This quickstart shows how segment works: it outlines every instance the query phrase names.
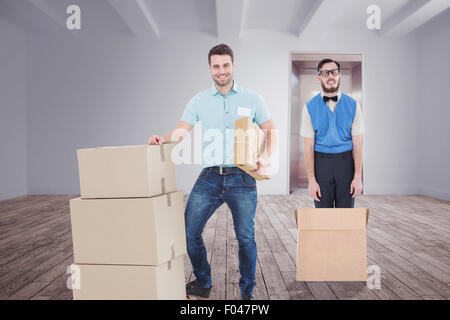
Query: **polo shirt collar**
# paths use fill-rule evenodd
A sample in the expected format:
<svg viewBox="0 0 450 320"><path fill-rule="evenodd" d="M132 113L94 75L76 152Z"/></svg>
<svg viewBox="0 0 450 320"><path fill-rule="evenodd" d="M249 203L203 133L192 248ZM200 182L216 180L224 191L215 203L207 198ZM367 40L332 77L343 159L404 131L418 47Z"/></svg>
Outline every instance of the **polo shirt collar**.
<svg viewBox="0 0 450 320"><path fill-rule="evenodd" d="M229 92L239 93L241 92L241 88L240 87L234 79L233 86L233 87L231 91ZM216 95L221 93L217 90L217 89L214 83L213 83L211 89L210 87L209 93L212 95Z"/></svg>

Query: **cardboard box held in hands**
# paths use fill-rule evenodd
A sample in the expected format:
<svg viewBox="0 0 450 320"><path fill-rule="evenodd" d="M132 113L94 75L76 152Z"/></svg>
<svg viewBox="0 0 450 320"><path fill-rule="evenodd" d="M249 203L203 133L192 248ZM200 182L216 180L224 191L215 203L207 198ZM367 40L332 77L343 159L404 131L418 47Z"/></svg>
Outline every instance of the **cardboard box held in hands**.
<svg viewBox="0 0 450 320"><path fill-rule="evenodd" d="M257 124L252 122L247 116L236 120L235 123L235 132L234 155L234 164L249 174L257 180L271 179L268 175L257 175L250 172L257 169L257 158L265 151L266 145L266 137L264 133Z"/></svg>
<svg viewBox="0 0 450 320"><path fill-rule="evenodd" d="M303 208L294 210L298 229L297 273L296 281L367 281L366 232L369 214L369 209L363 208Z"/></svg>

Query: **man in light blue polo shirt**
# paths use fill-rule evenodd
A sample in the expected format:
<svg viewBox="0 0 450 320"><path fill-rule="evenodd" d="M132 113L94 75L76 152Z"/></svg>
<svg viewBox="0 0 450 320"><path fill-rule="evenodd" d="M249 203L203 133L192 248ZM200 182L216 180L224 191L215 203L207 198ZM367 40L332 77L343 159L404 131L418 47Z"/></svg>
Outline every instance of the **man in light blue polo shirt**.
<svg viewBox="0 0 450 320"><path fill-rule="evenodd" d="M247 300L252 299L255 282L257 251L254 235L254 220L257 203L257 192L255 179L234 165L234 138L235 120L247 116L267 132L267 150L258 162L258 169L254 172L261 173L269 165L270 151L275 149L275 140L272 134L274 127L265 102L259 94L238 85L233 79L235 63L232 49L223 43L212 48L208 55L209 69L214 83L211 88L196 95L189 101L176 128L165 136L152 135L149 140L148 144L158 144L178 141L178 137L186 135L197 122L201 122L203 135L202 158L202 170L193 187L187 203L185 213L187 248L196 279L186 285L186 293L204 299L209 298L212 285L210 265L207 260L207 253L202 237L202 232L208 220L216 210L225 202L231 210L235 232L239 246L239 267L241 276L239 282L241 298Z"/></svg>

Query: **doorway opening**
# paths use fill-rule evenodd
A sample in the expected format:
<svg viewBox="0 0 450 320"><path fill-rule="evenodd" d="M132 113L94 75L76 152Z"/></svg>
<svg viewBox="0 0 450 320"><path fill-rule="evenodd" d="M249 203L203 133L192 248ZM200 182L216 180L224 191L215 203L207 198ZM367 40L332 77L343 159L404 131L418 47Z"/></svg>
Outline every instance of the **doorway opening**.
<svg viewBox="0 0 450 320"><path fill-rule="evenodd" d="M306 103L317 94L321 92L321 86L317 79L317 65L322 59L329 58L339 62L341 66L341 77L340 90L345 93L353 97L360 104L364 116L362 72L363 72L363 57L361 53L349 53L345 54L333 53L313 53L291 52L289 64L290 66L290 98L290 141L288 163L289 172L288 187L289 193L307 194L308 183L304 159L303 144L303 139L300 135L301 117L303 109Z"/></svg>

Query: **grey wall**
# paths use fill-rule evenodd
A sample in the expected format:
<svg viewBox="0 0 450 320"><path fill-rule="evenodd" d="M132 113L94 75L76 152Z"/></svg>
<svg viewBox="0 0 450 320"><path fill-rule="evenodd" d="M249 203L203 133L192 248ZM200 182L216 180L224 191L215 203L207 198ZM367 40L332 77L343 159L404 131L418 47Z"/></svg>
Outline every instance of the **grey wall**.
<svg viewBox="0 0 450 320"><path fill-rule="evenodd" d="M76 154L76 149L97 146L112 146L146 144L149 136L154 133L165 134L175 127L188 100L197 92L204 89L210 85L206 67L206 59L203 48L192 48L190 52L183 54L174 42L154 42L151 38L143 44L131 37L119 34L105 34L98 37L62 38L35 37L30 40L30 68L29 109L28 164L30 193L79 193L79 187ZM184 165L179 168L178 180L180 188L185 189L185 184L190 185L199 167L194 170L189 166Z"/></svg>
<svg viewBox="0 0 450 320"><path fill-rule="evenodd" d="M420 104L420 119L416 127L419 137L416 153L420 155L421 194L436 197L450 201L450 171L449 167L450 159L450 106L447 97L449 90L450 68L450 43L449 39L450 29L450 10L448 10L421 28L418 33L418 39L420 43L420 63L410 67L418 69L414 77L419 84Z"/></svg>
<svg viewBox="0 0 450 320"><path fill-rule="evenodd" d="M364 108L362 98L362 64L359 64L353 68L352 71L352 97L357 101L360 103L362 111L364 111Z"/></svg>
<svg viewBox="0 0 450 320"><path fill-rule="evenodd" d="M0 151L0 200L27 194L27 178L26 163L27 155L26 144L27 126L26 122L27 100L27 49L26 36L22 31L0 19Z"/></svg>
<svg viewBox="0 0 450 320"><path fill-rule="evenodd" d="M22 81L26 70L21 66L22 80L17 76L16 94L11 94L9 100L21 106L10 113L23 120L18 120L19 126L7 130L17 134L13 145L3 138L0 148L14 151L17 156L9 158L10 169L19 182L10 196L22 194L28 186L28 193L79 194L79 186L75 149L85 147L136 144L145 144L152 133L165 134L175 126L188 100L196 93L209 87L211 83L207 68L207 50L223 40L205 33L174 30L165 32L163 38L139 40L121 32L85 33L81 30L81 37L39 36L28 37L26 45L28 49L28 81ZM341 53L360 52L364 55L363 77L364 113L366 128L364 152L365 194L403 194L423 192L423 182L432 196L443 196L433 190L449 189L448 179L440 178L426 180L425 175L447 169L443 162L431 163L434 156L442 152L437 144L429 150L429 156L423 156L419 145L425 141L418 129L423 120L422 98L419 90L426 81L417 81L417 70L411 67L422 63L422 57L433 56L433 50L424 50L416 33L409 36L398 38L380 38L373 32L364 29L357 31L330 30L324 37L318 38L313 33L305 35L300 39L285 33L262 31L246 31L240 40L228 41L235 51L237 66L235 77L239 83L259 92L264 96L276 126L280 129L280 172L269 181L259 182L259 193L287 193L290 134L289 96L289 51L337 52ZM198 166L181 165L177 169L179 188L188 193L199 170ZM448 56L448 48L443 42L444 31L426 41L446 50L441 56ZM440 119L439 130L448 136L448 130ZM423 175L419 174L425 161L431 162ZM8 184L1 180L0 190L8 189ZM424 39L434 30L422 30ZM8 77L17 69L7 66ZM435 92L434 84L427 84L429 90ZM435 62L428 62L431 70L436 67ZM25 103L29 109L25 124ZM23 173L27 171L28 184ZM435 136L431 130L428 135Z"/></svg>

